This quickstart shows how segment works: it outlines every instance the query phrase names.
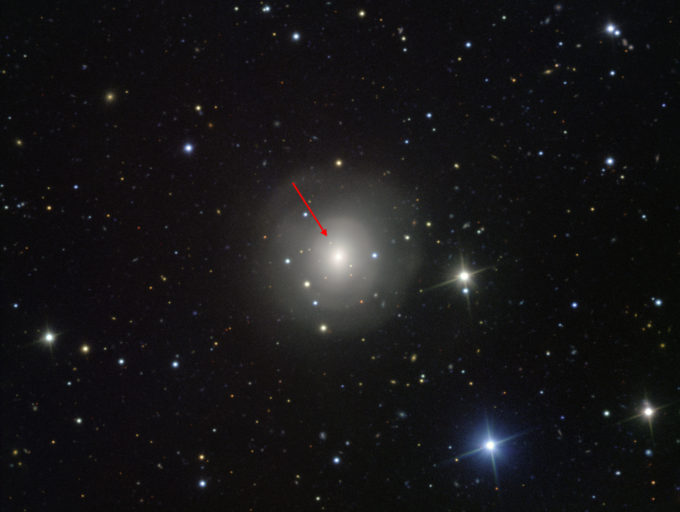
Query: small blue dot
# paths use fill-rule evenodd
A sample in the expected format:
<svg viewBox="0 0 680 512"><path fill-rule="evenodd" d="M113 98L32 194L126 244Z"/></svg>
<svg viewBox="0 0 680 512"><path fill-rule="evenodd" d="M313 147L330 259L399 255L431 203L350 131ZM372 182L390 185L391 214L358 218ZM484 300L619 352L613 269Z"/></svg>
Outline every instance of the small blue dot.
<svg viewBox="0 0 680 512"><path fill-rule="evenodd" d="M199 487L204 488L207 486L207 482L204 480L200 480L198 483Z"/></svg>
<svg viewBox="0 0 680 512"><path fill-rule="evenodd" d="M467 295L469 293L469 289L467 287L462 289L462 293Z"/></svg>
<svg viewBox="0 0 680 512"><path fill-rule="evenodd" d="M472 43L469 41L468 40L465 44L466 49L467 48L471 48L472 47Z"/></svg>
<svg viewBox="0 0 680 512"><path fill-rule="evenodd" d="M184 145L184 152L188 154L190 154L193 152L194 148L194 147L192 144L188 143Z"/></svg>
<svg viewBox="0 0 680 512"><path fill-rule="evenodd" d="M178 368L179 366L179 361L176 361L176 360L172 362L172 367L174 368Z"/></svg>
<svg viewBox="0 0 680 512"><path fill-rule="evenodd" d="M573 309L577 309L579 305L577 301L576 303L575 301L571 303L571 308Z"/></svg>
<svg viewBox="0 0 680 512"><path fill-rule="evenodd" d="M299 41L301 36L299 32L294 32L292 35L292 40L295 41Z"/></svg>
<svg viewBox="0 0 680 512"><path fill-rule="evenodd" d="M409 139L405 139L404 142L404 144L408 145L410 142L410 140Z"/></svg>
<svg viewBox="0 0 680 512"><path fill-rule="evenodd" d="M340 464L341 460L340 457L336 456L333 459L333 463L336 465Z"/></svg>
<svg viewBox="0 0 680 512"><path fill-rule="evenodd" d="M429 112L427 113L426 114L426 118L430 119L432 118L432 114L433 113Z"/></svg>
<svg viewBox="0 0 680 512"><path fill-rule="evenodd" d="M13 303L13 307L14 309L18 309L19 308L19 304L17 303Z"/></svg>
<svg viewBox="0 0 680 512"><path fill-rule="evenodd" d="M312 303L313 306L318 306L318 301L316 300L315 299Z"/></svg>
<svg viewBox="0 0 680 512"><path fill-rule="evenodd" d="M372 259L376 259L378 258L378 254L377 252L373 252L371 255Z"/></svg>
<svg viewBox="0 0 680 512"><path fill-rule="evenodd" d="M79 189L79 185L78 184L74 184L73 187L74 190L78 190Z"/></svg>
<svg viewBox="0 0 680 512"><path fill-rule="evenodd" d="M655 306L659 307L662 306L663 302L662 299L655 299L654 302Z"/></svg>

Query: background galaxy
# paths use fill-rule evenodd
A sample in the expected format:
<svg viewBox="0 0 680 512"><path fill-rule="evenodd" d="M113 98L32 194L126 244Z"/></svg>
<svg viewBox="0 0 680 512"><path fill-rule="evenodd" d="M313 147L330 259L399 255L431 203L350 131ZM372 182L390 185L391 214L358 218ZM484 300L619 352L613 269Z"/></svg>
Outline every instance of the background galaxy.
<svg viewBox="0 0 680 512"><path fill-rule="evenodd" d="M0 15L3 162L0 189L2 220L2 398L0 510L355 510L512 511L677 510L680 506L680 355L677 332L679 289L678 103L680 35L676 1L571 2L100 2L84 4L9 2ZM291 183L295 182L329 236L324 235Z"/></svg>

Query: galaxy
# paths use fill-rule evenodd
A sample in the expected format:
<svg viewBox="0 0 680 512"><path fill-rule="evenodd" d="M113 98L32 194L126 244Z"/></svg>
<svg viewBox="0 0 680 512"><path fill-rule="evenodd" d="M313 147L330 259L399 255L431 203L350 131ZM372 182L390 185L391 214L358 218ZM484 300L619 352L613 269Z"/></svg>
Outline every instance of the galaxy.
<svg viewBox="0 0 680 512"><path fill-rule="evenodd" d="M6 5L0 25L3 159L0 187L2 222L2 398L0 511L100 511L613 511L680 510L679 191L678 103L680 22L676 2L394 2L91 2L83 6L59 1Z"/></svg>
<svg viewBox="0 0 680 512"><path fill-rule="evenodd" d="M369 170L351 173L331 168L311 171L298 177L299 193L309 193L309 201L295 194L295 182L283 181L273 192L273 200L262 215L259 225L268 226L268 241L258 256L268 263L260 278L260 287L269 289L268 298L274 302L270 307L284 318L291 319L293 329L349 334L359 334L367 329L374 329L397 312L413 287L413 280L420 261L419 243L411 240L408 232L414 228L407 213L411 208L401 201L397 183ZM323 220L324 236L316 226L314 215Z"/></svg>

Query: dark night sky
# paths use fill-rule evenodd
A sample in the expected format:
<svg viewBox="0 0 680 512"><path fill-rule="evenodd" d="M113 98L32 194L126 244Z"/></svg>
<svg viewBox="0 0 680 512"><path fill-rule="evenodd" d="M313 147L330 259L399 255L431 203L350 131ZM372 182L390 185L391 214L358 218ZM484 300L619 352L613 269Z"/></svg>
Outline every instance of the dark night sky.
<svg viewBox="0 0 680 512"><path fill-rule="evenodd" d="M88 2L54 2L10 2L0 14L3 160L0 193L2 217L2 510L354 510L513 511L676 510L680 509L679 186L680 21L676 2L388 2ZM329 235L324 237L290 182L296 183Z"/></svg>

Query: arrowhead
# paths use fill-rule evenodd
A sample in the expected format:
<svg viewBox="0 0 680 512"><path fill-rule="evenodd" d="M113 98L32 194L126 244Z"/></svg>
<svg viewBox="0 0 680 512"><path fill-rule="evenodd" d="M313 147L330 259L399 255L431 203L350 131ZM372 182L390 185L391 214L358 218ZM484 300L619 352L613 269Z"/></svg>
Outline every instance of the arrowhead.
<svg viewBox="0 0 680 512"><path fill-rule="evenodd" d="M322 229L321 234L325 236L327 236L327 229L323 228L325 229Z"/></svg>

